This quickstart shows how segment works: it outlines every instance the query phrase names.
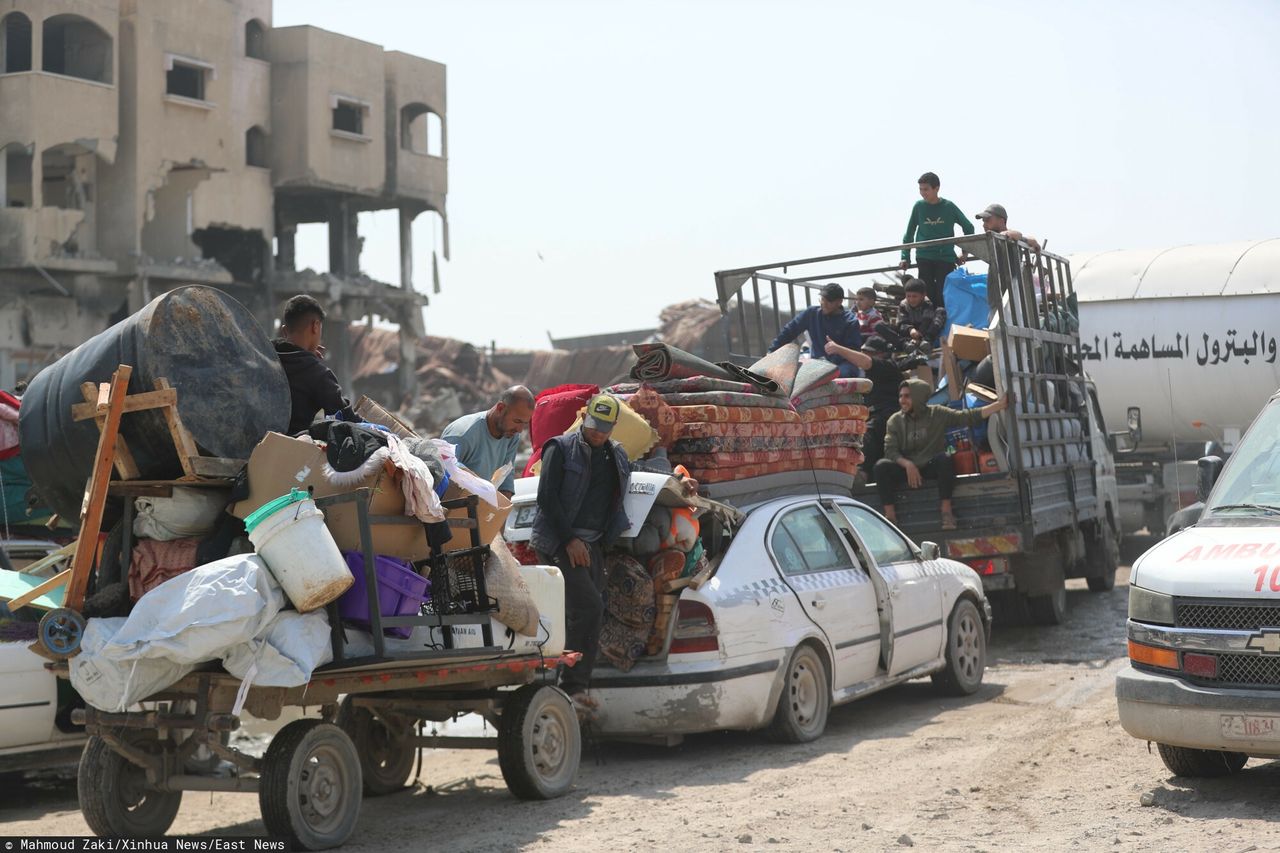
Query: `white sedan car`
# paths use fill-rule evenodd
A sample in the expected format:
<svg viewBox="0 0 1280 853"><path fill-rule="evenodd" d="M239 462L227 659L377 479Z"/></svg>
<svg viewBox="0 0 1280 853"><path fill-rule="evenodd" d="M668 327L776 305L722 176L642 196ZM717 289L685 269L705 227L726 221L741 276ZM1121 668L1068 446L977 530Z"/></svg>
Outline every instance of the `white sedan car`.
<svg viewBox="0 0 1280 853"><path fill-rule="evenodd" d="M976 692L983 677L991 613L978 576L966 565L939 557L936 544L915 545L892 524L865 505L847 497L786 496L750 508L735 531L703 522L703 542L718 565L715 575L698 589L682 590L663 653L642 659L625 674L600 661L593 675L592 693L601 702L597 730L606 736L655 737L674 743L683 735L714 730L767 728L777 740L808 742L823 734L830 708L910 679L929 676L943 692L960 695ZM535 508L535 481L520 482L506 534L510 541L527 540Z"/></svg>

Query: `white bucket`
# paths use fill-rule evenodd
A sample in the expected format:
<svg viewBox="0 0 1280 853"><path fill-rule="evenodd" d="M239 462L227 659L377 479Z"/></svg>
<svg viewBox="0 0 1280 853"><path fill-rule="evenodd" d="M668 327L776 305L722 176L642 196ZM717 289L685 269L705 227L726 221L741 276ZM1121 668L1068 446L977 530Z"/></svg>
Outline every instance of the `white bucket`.
<svg viewBox="0 0 1280 853"><path fill-rule="evenodd" d="M259 522L248 535L255 548L298 612L306 612L320 608L341 596L354 582L354 578L331 534L324 523L324 516L312 500L302 500L284 507Z"/></svg>

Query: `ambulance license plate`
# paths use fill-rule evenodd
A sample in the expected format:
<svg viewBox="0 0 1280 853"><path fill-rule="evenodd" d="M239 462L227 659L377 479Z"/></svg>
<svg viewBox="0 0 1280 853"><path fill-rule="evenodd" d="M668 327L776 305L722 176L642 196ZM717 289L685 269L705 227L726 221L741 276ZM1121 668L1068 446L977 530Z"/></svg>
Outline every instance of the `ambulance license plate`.
<svg viewBox="0 0 1280 853"><path fill-rule="evenodd" d="M1247 739L1280 740L1280 717L1272 716L1228 714L1221 714L1220 719L1221 733L1224 738L1239 739Z"/></svg>

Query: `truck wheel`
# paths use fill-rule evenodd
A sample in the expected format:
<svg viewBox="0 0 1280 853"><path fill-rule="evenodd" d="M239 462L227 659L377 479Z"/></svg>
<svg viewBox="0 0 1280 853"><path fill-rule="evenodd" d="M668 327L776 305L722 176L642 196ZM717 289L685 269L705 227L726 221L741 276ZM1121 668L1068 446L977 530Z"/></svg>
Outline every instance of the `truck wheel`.
<svg viewBox="0 0 1280 853"><path fill-rule="evenodd" d="M1104 592L1114 590L1116 573L1120 559L1119 541L1110 523L1102 520L1103 534L1101 542L1091 541L1085 551L1090 570L1100 573L1087 577L1088 588L1094 592Z"/></svg>
<svg viewBox="0 0 1280 853"><path fill-rule="evenodd" d="M979 610L970 599L962 598L956 604L948 621L947 642L945 657L947 668L931 676L935 688L947 695L960 696L972 694L980 687L985 669L986 633Z"/></svg>
<svg viewBox="0 0 1280 853"><path fill-rule="evenodd" d="M355 743L360 758L364 794L371 796L380 796L404 789L419 751L413 740L415 736L413 719L390 713L375 713L369 708L354 705L353 698L349 696L342 701L335 721Z"/></svg>
<svg viewBox="0 0 1280 853"><path fill-rule="evenodd" d="M272 739L263 760L259 791L260 808L268 833L304 850L321 850L341 846L354 831L361 805L361 777L360 758L350 738L337 726L315 718L296 720L288 724Z"/></svg>
<svg viewBox="0 0 1280 853"><path fill-rule="evenodd" d="M1207 750L1174 746L1158 743L1157 747L1161 758L1166 767L1176 775L1187 777L1218 777L1230 775L1242 769L1249 758L1246 754L1238 752Z"/></svg>
<svg viewBox="0 0 1280 853"><path fill-rule="evenodd" d="M1034 623L1042 625L1059 625L1064 621L1066 610L1066 593L1065 586L1061 586L1050 594L1031 596L1026 596L1026 601Z"/></svg>
<svg viewBox="0 0 1280 853"><path fill-rule="evenodd" d="M498 742L499 765L509 790L522 800L546 800L561 796L570 790L578 772L581 755L581 736L576 711L567 696L556 687L528 683L515 691L503 704L499 721Z"/></svg>
<svg viewBox="0 0 1280 853"><path fill-rule="evenodd" d="M182 791L161 791L149 786L143 769L125 759L100 737L92 736L87 741L78 767L77 790L81 812L91 831L99 837L134 838L156 838L164 836L174 821L182 799Z"/></svg>
<svg viewBox="0 0 1280 853"><path fill-rule="evenodd" d="M831 704L830 684L826 667L820 655L810 645L801 645L792 654L784 674L785 680L773 719L768 729L768 736L775 741L789 743L803 743L815 740L824 732Z"/></svg>

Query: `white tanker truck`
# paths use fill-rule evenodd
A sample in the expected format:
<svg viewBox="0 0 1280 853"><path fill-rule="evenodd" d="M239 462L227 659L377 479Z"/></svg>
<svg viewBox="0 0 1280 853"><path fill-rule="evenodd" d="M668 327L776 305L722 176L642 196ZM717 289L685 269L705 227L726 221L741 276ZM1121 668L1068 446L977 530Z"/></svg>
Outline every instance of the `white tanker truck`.
<svg viewBox="0 0 1280 853"><path fill-rule="evenodd" d="M1122 530L1129 535L1145 527L1152 535L1163 536L1170 515L1196 500L1196 460L1215 444L1227 454L1280 384L1280 238L1263 241L1073 255L1070 260L1079 306L1080 336L1085 368L1095 383L1106 423L1112 429L1127 427L1131 441L1123 440L1116 456Z"/></svg>

